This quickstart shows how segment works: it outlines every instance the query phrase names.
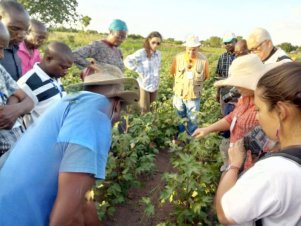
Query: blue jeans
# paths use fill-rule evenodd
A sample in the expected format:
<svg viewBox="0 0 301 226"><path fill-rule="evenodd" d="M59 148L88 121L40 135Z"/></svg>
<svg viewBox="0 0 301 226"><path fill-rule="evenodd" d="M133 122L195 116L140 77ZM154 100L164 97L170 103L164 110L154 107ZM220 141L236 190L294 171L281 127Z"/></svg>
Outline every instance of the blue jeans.
<svg viewBox="0 0 301 226"><path fill-rule="evenodd" d="M200 98L199 98L192 100L184 100L178 96L174 95L173 100L173 105L176 110L177 115L181 117L182 118L186 118L188 119L187 126L183 124L178 125L178 129L180 133L185 131L185 129L190 136L198 127L197 122L196 124L197 118L197 112L199 112L200 108Z"/></svg>

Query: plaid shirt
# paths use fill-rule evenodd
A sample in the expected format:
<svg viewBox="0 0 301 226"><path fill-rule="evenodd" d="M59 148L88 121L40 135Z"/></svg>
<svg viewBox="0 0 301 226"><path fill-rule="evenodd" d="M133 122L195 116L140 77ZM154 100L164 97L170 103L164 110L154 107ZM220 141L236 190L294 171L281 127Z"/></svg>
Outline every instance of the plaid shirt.
<svg viewBox="0 0 301 226"><path fill-rule="evenodd" d="M219 58L217 67L216 72L216 74L220 77L226 78L228 77L228 73L229 69L230 66L235 57L235 55L231 53L227 52L224 52Z"/></svg>
<svg viewBox="0 0 301 226"><path fill-rule="evenodd" d="M228 115L224 117L228 122L230 124L233 126L232 131L231 129L230 143L234 143L238 140L242 138L257 125L258 125L258 121L256 119L256 114L254 102L254 97L252 96L242 96L237 103L233 111Z"/></svg>
<svg viewBox="0 0 301 226"><path fill-rule="evenodd" d="M7 101L7 100L18 88L17 84L8 73L1 64L0 67L0 96L1 94L0 101L0 105L5 105ZM23 132L21 125L10 130L0 129L0 156L6 152L16 141L22 134Z"/></svg>

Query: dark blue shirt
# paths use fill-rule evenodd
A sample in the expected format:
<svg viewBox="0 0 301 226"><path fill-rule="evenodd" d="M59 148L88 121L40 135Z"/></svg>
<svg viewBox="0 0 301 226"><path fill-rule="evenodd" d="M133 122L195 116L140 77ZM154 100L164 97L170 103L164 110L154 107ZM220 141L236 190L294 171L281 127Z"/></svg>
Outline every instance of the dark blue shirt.
<svg viewBox="0 0 301 226"><path fill-rule="evenodd" d="M9 47L4 49L4 58L0 60L0 64L2 65L15 81L16 81L20 78L22 74L21 65L21 61L18 55L17 56L18 46L16 45L12 45L14 46L9 46Z"/></svg>
<svg viewBox="0 0 301 226"><path fill-rule="evenodd" d="M234 54L229 52L224 52L219 58L217 67L216 72L216 74L220 77L227 78L228 76L228 74L229 68L232 62L235 58L235 56Z"/></svg>

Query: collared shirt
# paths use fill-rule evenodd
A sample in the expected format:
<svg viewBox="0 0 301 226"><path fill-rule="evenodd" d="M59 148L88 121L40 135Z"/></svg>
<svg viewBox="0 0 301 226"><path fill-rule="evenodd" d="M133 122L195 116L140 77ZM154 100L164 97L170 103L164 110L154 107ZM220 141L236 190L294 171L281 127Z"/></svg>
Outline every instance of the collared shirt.
<svg viewBox="0 0 301 226"><path fill-rule="evenodd" d="M17 53L18 49L18 46L14 45L13 46L9 46L9 48L5 48L4 51L4 58L0 60L0 64L4 67L11 77L16 81L21 77L22 73L21 65L21 61Z"/></svg>
<svg viewBox="0 0 301 226"><path fill-rule="evenodd" d="M111 141L111 121L109 117L108 109L110 105L109 100L104 96L96 93L86 92L80 92L71 96L66 96L39 118L39 122L30 128L13 148L0 171L0 226L36 225L49 225L49 217L54 204L58 189L58 174L66 172L87 174L98 179L104 179L107 159Z"/></svg>
<svg viewBox="0 0 301 226"><path fill-rule="evenodd" d="M126 57L124 61L124 63L127 68L136 72L139 74L138 81L140 87L145 90L149 92L153 92L157 90L159 87L160 76L161 54L158 50L154 52L150 58L147 57L147 54L144 48L137 51L133 54Z"/></svg>
<svg viewBox="0 0 301 226"><path fill-rule="evenodd" d="M40 67L38 63L36 63L33 68L29 71L23 76L17 82L19 86L33 101L35 106L32 112L33 120L34 122L42 113L43 115L44 111L57 102L66 94L62 85L59 79L52 78L43 71Z"/></svg>
<svg viewBox="0 0 301 226"><path fill-rule="evenodd" d="M258 121L256 119L256 114L254 101L254 97L252 96L241 96L241 97L238 101L234 109L231 113L224 117L228 122L230 124L231 124L230 130L231 134L230 139L230 143L235 143L235 142L243 137L257 125L258 125Z"/></svg>
<svg viewBox="0 0 301 226"><path fill-rule="evenodd" d="M73 52L74 62L80 69L84 69L86 67L90 64L86 59L87 58L91 58L95 59L97 63L104 63L112 65L119 67L123 72L125 68L123 61L123 57L120 49L117 47L110 45L107 41L103 40L101 41L95 41L88 45L77 49Z"/></svg>
<svg viewBox="0 0 301 226"><path fill-rule="evenodd" d="M220 77L227 78L228 76L228 74L229 68L232 62L235 58L235 56L234 54L229 52L224 52L219 58L217 67L216 72L216 74Z"/></svg>
<svg viewBox="0 0 301 226"><path fill-rule="evenodd" d="M0 106L5 105L9 97L14 93L15 93L18 88L17 84L11 77L2 65L0 65ZM21 125L21 119L18 119L14 126L14 128L9 130L5 129L0 129L0 156L8 150L16 141L21 135L21 132L19 128Z"/></svg>
<svg viewBox="0 0 301 226"><path fill-rule="evenodd" d="M27 48L24 41L20 43L18 53L19 58L21 59L22 75L26 74L29 70L33 68L34 64L41 61L41 57L40 53L38 49L34 49L31 54Z"/></svg>

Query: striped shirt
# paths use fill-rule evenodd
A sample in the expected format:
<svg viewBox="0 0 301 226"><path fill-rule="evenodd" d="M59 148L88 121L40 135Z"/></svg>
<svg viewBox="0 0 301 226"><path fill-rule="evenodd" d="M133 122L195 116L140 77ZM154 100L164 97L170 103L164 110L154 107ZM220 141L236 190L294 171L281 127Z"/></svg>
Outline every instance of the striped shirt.
<svg viewBox="0 0 301 226"><path fill-rule="evenodd" d="M125 60L124 61L125 66L129 69L134 71L139 74L138 80L137 78L140 87L145 90L149 92L155 92L159 87L160 76L161 54L158 50L154 53L152 54L151 58L148 58L145 49L140 49L131 55L127 56Z"/></svg>
<svg viewBox="0 0 301 226"><path fill-rule="evenodd" d="M44 111L66 95L62 84L59 79L52 78L48 75L39 67L37 62L30 71L29 71L23 76L17 82L19 86L33 101L35 106L32 112L33 121L35 121Z"/></svg>
<svg viewBox="0 0 301 226"><path fill-rule="evenodd" d="M258 121L256 119L256 114L254 101L254 97L252 96L242 96L237 103L233 111L228 115L224 117L229 124L231 124L230 131L231 131L230 142L230 143L234 143L238 140L242 138L257 125L258 125Z"/></svg>

